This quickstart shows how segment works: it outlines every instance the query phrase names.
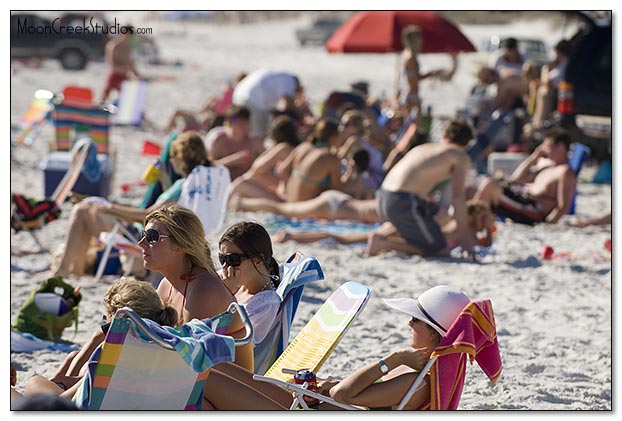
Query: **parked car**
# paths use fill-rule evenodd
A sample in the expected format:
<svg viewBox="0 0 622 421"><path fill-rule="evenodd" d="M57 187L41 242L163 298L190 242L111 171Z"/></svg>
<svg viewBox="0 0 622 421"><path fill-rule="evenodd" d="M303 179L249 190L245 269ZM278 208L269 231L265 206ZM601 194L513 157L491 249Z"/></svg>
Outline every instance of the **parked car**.
<svg viewBox="0 0 622 421"><path fill-rule="evenodd" d="M94 16L89 16L73 13L59 16L58 20L48 19L33 13L11 14L11 35L10 52L11 58L47 58L58 59L65 70L83 70L89 61L104 58L105 46L110 37L100 30L87 32L82 29L79 34L74 30L60 30L61 26L65 28L72 28L89 26L93 17L93 24L107 25L103 18Z"/></svg>
<svg viewBox="0 0 622 421"><path fill-rule="evenodd" d="M308 44L324 44L341 25L343 21L333 18L318 18L312 22L310 26L296 31L296 36L301 46Z"/></svg>
<svg viewBox="0 0 622 421"><path fill-rule="evenodd" d="M570 39L571 51L563 80L558 90L557 117L560 125L571 132L573 139L591 148L592 157L599 161L606 160L611 160L612 150L611 124L612 108L612 34L611 19L595 19L582 12L584 26Z"/></svg>
<svg viewBox="0 0 622 421"><path fill-rule="evenodd" d="M518 42L518 48L520 53L527 59L531 60L540 68L550 61L549 51L542 40L533 38L515 38ZM494 35L483 43L481 50L488 53L492 53L504 47L505 47L508 37L501 37Z"/></svg>

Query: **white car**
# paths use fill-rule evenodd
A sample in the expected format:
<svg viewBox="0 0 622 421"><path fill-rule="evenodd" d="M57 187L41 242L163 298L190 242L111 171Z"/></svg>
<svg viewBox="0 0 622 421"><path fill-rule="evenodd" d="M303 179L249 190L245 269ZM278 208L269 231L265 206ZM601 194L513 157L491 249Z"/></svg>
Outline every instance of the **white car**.
<svg viewBox="0 0 622 421"><path fill-rule="evenodd" d="M545 64L549 62L552 58L546 45L542 40L537 39L519 38L515 38L518 42L518 47L521 54L526 58L534 62L540 68ZM483 43L481 51L489 53L493 53L499 49L504 47L506 42L509 37L501 37L494 35Z"/></svg>

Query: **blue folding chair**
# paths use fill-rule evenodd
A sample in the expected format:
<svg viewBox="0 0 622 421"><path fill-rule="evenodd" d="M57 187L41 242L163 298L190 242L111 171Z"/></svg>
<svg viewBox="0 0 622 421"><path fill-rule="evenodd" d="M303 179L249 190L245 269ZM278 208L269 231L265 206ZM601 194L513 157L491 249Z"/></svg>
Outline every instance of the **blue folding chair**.
<svg viewBox="0 0 622 421"><path fill-rule="evenodd" d="M590 148L578 142L574 142L573 145L571 155L569 159L569 164L575 173L577 177L584 163L590 155ZM575 210L577 191L576 186L575 189L568 214L572 215L575 214Z"/></svg>

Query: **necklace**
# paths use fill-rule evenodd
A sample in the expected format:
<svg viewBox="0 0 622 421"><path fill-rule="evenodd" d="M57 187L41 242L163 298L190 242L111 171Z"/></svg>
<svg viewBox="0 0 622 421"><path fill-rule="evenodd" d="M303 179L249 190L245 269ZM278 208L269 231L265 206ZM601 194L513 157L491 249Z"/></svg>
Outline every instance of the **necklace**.
<svg viewBox="0 0 622 421"><path fill-rule="evenodd" d="M263 286L257 293L264 291L268 286L270 283L272 286L273 289L274 287L274 283L272 281L271 277L268 277L268 279L266 283Z"/></svg>

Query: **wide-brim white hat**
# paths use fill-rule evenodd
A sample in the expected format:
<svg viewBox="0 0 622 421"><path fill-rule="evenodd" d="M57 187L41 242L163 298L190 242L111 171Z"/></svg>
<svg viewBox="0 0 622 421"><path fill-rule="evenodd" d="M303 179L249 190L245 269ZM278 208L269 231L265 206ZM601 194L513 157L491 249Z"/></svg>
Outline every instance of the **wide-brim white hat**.
<svg viewBox="0 0 622 421"><path fill-rule="evenodd" d="M469 297L463 292L445 285L439 285L427 290L415 298L405 298L383 299L384 303L393 308L424 322L432 327L443 337L464 308L470 301Z"/></svg>

